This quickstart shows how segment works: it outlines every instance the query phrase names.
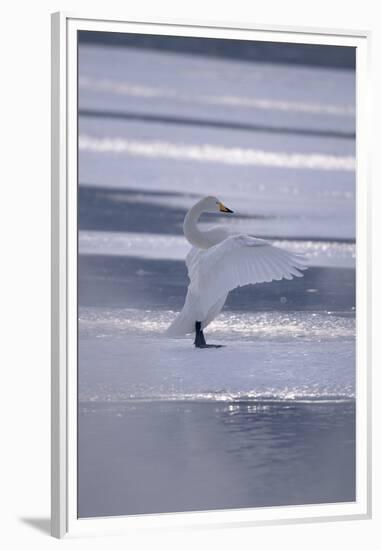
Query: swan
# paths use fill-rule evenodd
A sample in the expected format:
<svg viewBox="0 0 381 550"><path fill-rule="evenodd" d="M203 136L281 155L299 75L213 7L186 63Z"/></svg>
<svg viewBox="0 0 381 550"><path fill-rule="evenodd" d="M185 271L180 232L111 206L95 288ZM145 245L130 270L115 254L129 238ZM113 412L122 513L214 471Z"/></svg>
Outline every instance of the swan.
<svg viewBox="0 0 381 550"><path fill-rule="evenodd" d="M207 196L195 204L185 216L183 226L184 235L192 247L185 260L190 281L183 308L166 331L167 335L172 337L195 333L194 345L198 348L218 348L222 345L207 344L203 331L222 310L228 294L234 288L246 285L304 276L301 271L307 268L301 254L293 253L273 245L268 241L245 234L235 234L222 227L215 227L202 231L198 226L199 217L204 213L216 213L233 214L233 212L214 196Z"/></svg>

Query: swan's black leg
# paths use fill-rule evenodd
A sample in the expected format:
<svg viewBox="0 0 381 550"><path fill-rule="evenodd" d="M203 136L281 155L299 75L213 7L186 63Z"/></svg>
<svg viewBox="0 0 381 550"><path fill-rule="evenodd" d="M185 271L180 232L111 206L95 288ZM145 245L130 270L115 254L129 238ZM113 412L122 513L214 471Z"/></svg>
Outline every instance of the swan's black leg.
<svg viewBox="0 0 381 550"><path fill-rule="evenodd" d="M201 322L197 321L196 320L195 327L195 334L196 332L194 344L197 347L202 347L206 345L205 337L201 328Z"/></svg>
<svg viewBox="0 0 381 550"><path fill-rule="evenodd" d="M201 328L201 322L197 321L196 320L195 327L195 332L196 334L194 344L196 348L219 348L224 346L220 345L206 344L205 338L203 332Z"/></svg>

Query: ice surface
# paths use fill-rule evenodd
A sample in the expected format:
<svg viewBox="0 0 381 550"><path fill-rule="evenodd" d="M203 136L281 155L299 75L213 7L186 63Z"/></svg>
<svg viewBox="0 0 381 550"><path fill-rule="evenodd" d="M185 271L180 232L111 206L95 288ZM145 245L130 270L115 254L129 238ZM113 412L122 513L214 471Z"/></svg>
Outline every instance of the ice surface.
<svg viewBox="0 0 381 550"><path fill-rule="evenodd" d="M79 130L79 173L81 186L104 195L110 207L127 200L185 211L203 194L217 195L237 213L255 219L254 234L294 238L355 239L355 74L350 71L225 60L126 48L104 48L84 45L80 47ZM148 219L146 232L150 232Z"/></svg>
<svg viewBox="0 0 381 550"><path fill-rule="evenodd" d="M81 401L176 400L353 400L355 393L355 311L354 288L355 246L355 75L352 71L300 66L242 62L128 48L109 48L81 45L79 53L79 134L80 372L79 389ZM225 309L208 330L208 340L228 344L220 350L194 350L191 338L172 340L162 335L183 303L187 282L184 259L189 247L182 234L182 222L187 209L204 194L214 194L236 212L234 216L203 217L202 225L226 224L231 231L270 238L275 244L307 255L310 268L301 282L281 283L232 293Z"/></svg>
<svg viewBox="0 0 381 550"><path fill-rule="evenodd" d="M175 54L131 48L113 48L112 57L108 48L82 45L79 54L80 84L80 107L99 109L106 107L115 110L125 109L127 104L137 111L154 107L156 112L176 111L186 114L223 118L247 120L250 115L257 120L268 121L269 112L277 124L296 121L302 126L318 128L326 127L330 124L353 131L355 124L355 74L351 71L260 63L207 58L183 54ZM111 95L113 102L107 101Z"/></svg>
<svg viewBox="0 0 381 550"><path fill-rule="evenodd" d="M79 137L79 150L84 151L90 151L98 153L110 153L160 159L166 159L214 163L244 166L259 166L281 168L304 169L337 170L355 171L355 158L351 156L343 156L325 155L318 153L307 154L303 153L271 152L260 149L254 149L234 147L217 146L207 142L200 145L193 144L177 143L159 140L153 141L144 140L140 141L115 137L97 138L84 134Z"/></svg>
<svg viewBox="0 0 381 550"><path fill-rule="evenodd" d="M159 312L135 310L106 310L82 308L80 312L80 401L124 401L132 399L207 400L293 400L301 401L333 399L338 400L353 398L355 389L354 340L354 318L327 314L293 313L223 313L211 326L207 336L211 342L225 343L226 347L220 349L196 350L190 338L168 339L162 335L174 316L174 312Z"/></svg>
<svg viewBox="0 0 381 550"><path fill-rule="evenodd" d="M151 234L147 233L121 232L79 231L79 254L90 254L139 257L153 259L184 260L191 247L184 237L179 236ZM294 252L305 254L309 266L329 267L355 267L355 245L351 243L345 243L321 241L306 241L274 240L273 244ZM243 223L240 225L244 231Z"/></svg>

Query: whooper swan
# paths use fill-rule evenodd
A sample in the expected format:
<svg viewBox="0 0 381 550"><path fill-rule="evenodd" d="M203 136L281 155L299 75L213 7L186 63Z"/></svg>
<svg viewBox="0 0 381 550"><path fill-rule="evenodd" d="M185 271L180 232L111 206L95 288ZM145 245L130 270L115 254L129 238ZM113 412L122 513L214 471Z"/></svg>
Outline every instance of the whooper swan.
<svg viewBox="0 0 381 550"><path fill-rule="evenodd" d="M303 276L301 270L307 269L302 256L272 245L270 242L245 234L232 234L227 229L215 227L202 231L197 224L202 213L234 213L215 197L208 196L196 203L186 214L183 226L184 234L192 247L185 260L190 280L184 306L167 330L168 336L181 336L195 332L194 345L198 348L216 348L221 346L206 343L203 331L220 312L230 291L237 287L252 284Z"/></svg>

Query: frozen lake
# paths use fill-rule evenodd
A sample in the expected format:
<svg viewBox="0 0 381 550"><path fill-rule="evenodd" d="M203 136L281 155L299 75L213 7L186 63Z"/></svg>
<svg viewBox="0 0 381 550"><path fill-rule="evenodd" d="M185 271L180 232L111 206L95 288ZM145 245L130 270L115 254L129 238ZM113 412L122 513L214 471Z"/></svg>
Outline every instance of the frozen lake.
<svg viewBox="0 0 381 550"><path fill-rule="evenodd" d="M80 517L294 504L350 501L355 499L355 307L355 72L348 69L252 62L139 49L82 44L79 53L79 509ZM202 220L203 225L226 224L233 230L272 240L276 245L307 255L309 267L303 278L245 287L231 292L222 313L208 329L208 341L226 345L222 349L195 350L190 337L177 339L166 338L163 332L183 305L188 281L184 262L189 246L181 233L185 211L204 195L214 194L236 213L230 217L207 215Z"/></svg>

